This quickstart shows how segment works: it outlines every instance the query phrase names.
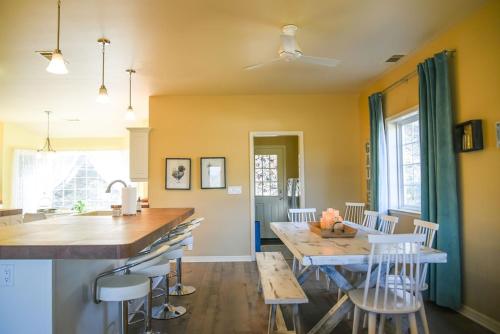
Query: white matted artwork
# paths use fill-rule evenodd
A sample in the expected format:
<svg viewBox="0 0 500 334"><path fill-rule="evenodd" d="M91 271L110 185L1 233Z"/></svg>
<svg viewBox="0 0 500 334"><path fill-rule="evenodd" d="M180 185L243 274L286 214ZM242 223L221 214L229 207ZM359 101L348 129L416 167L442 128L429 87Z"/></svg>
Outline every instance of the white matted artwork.
<svg viewBox="0 0 500 334"><path fill-rule="evenodd" d="M191 190L191 158L166 158L165 183L165 188L169 190Z"/></svg>
<svg viewBox="0 0 500 334"><path fill-rule="evenodd" d="M221 189L226 188L226 176L225 157L202 157L200 160L201 184L201 189Z"/></svg>

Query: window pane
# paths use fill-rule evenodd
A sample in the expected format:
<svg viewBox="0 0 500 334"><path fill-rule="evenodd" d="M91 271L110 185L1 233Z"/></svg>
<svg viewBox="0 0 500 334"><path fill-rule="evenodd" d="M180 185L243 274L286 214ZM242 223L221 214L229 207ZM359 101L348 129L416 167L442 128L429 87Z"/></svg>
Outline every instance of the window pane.
<svg viewBox="0 0 500 334"><path fill-rule="evenodd" d="M268 156L270 157L269 159L270 163L269 164L269 168L277 168L277 155L272 155Z"/></svg>

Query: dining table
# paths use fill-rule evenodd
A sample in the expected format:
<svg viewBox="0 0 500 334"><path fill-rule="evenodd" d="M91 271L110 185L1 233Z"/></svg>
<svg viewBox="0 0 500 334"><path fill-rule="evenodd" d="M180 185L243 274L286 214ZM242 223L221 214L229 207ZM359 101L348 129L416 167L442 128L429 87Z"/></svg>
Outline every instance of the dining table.
<svg viewBox="0 0 500 334"><path fill-rule="evenodd" d="M347 294L348 290L364 287L367 275L358 275L353 279L341 269L343 265L368 265L371 247L368 241L368 234L380 234L381 232L345 220L343 223L357 229L356 235L351 238L323 238L309 229L308 222L274 222L270 224L272 230L289 250L303 267L297 274L297 280L302 286L310 274L319 268L344 294L307 334L329 334L345 317L354 307ZM421 247L420 263L446 263L448 254L439 250L427 247ZM370 275L370 286L375 285L377 275Z"/></svg>

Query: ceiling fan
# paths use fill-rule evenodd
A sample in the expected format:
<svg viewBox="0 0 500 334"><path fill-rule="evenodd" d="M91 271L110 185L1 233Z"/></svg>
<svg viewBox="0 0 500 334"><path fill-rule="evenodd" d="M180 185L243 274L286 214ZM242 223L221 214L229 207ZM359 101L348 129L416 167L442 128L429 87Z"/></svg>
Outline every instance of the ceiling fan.
<svg viewBox="0 0 500 334"><path fill-rule="evenodd" d="M278 53L279 57L269 61L262 63L251 65L244 68L246 70L251 70L279 62L292 62L297 61L310 64L329 67L335 67L341 62L336 59L319 57L304 55L297 42L295 37L298 27L292 24L283 26L281 36L281 45Z"/></svg>

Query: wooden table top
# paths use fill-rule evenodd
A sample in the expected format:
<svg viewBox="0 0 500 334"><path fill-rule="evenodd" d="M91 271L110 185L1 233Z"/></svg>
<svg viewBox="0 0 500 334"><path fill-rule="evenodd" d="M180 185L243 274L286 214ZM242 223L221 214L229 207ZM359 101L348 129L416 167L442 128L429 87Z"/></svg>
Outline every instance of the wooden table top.
<svg viewBox="0 0 500 334"><path fill-rule="evenodd" d="M150 208L135 216L112 217L108 216L66 216L22 224L0 227L0 259L119 259L131 257L174 227L195 213L193 208Z"/></svg>
<svg viewBox="0 0 500 334"><path fill-rule="evenodd" d="M0 217L7 216L17 215L22 214L22 209L0 209Z"/></svg>
<svg viewBox="0 0 500 334"><path fill-rule="evenodd" d="M323 238L310 231L307 223L278 222L276 223L271 223L271 228L298 260L304 265L331 265L368 264L371 247L368 241L368 234L380 234L380 232L366 229L361 226L354 224L358 231L354 238ZM446 263L447 259L447 253L431 248L423 247L420 257L420 262L435 263Z"/></svg>

